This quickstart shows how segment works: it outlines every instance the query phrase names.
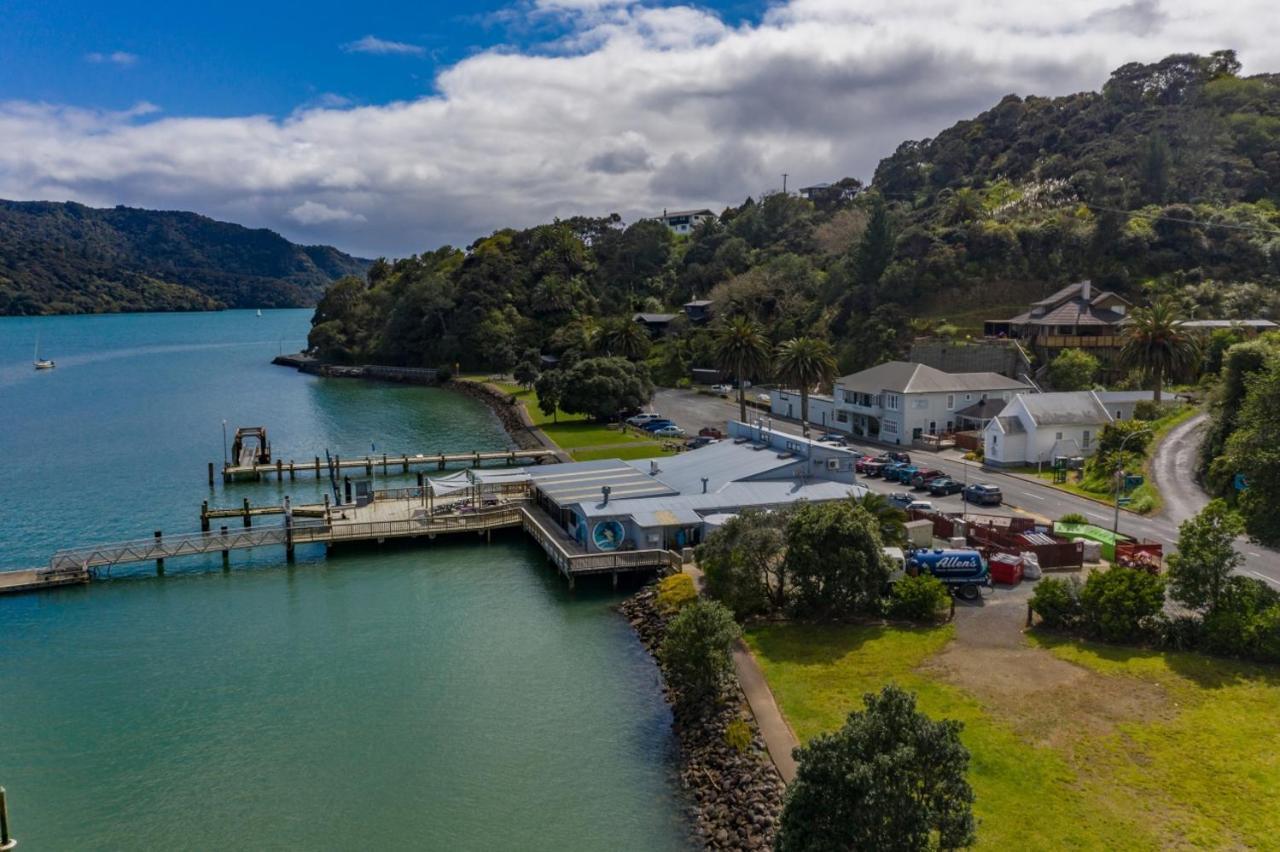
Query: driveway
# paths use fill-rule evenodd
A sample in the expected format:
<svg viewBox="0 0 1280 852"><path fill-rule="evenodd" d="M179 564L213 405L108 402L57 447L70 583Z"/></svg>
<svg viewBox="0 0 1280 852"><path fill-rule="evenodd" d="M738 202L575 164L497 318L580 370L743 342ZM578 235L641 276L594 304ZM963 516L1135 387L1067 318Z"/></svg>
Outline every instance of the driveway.
<svg viewBox="0 0 1280 852"><path fill-rule="evenodd" d="M981 513L1022 514L1048 521L1071 512L1081 513L1098 526L1112 528L1114 516L1112 507L1037 483L986 468L981 465L912 449L912 458L922 460L960 481L987 482L1000 486L1006 502L999 510L983 507ZM727 420L738 418L737 402L688 390L661 389L654 396L653 407L693 434L706 425L722 427ZM1167 502L1173 494L1179 502L1178 512L1196 513L1196 501L1207 499L1191 477L1177 473L1183 463L1193 469L1198 433L1193 427L1184 432L1173 430L1157 453L1183 458L1185 462L1173 462L1173 472L1165 474L1173 484L1162 491ZM1123 533L1162 543L1167 554L1175 549L1179 522L1189 515L1176 516L1169 510L1158 516L1142 516L1122 510L1118 529ZM1237 546L1247 559L1241 573L1258 577L1280 588L1280 554L1242 539ZM881 493L905 490L903 486L877 479L859 478L857 482ZM959 512L967 505L956 496L944 498L929 498L940 511ZM801 435L800 424L772 418L773 429ZM878 455L884 447L850 442L851 449ZM1182 432L1176 444L1171 439Z"/></svg>
<svg viewBox="0 0 1280 852"><path fill-rule="evenodd" d="M1151 476L1164 501L1164 514L1175 523L1179 523L1197 514L1209 502L1209 497L1200 487L1196 479L1198 452L1208 420L1208 414L1199 414L1170 431L1156 448L1151 465Z"/></svg>

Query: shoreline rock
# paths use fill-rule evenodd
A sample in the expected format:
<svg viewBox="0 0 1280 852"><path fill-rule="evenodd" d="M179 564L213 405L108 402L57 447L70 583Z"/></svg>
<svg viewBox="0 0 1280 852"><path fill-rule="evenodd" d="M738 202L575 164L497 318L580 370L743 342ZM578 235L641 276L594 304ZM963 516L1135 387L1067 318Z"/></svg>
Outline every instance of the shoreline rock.
<svg viewBox="0 0 1280 852"><path fill-rule="evenodd" d="M704 719L685 719L675 706L673 727L680 743L681 781L690 798L696 836L706 850L748 850L755 852L772 849L785 795L785 784L769 758L760 734L735 681L732 699L714 716ZM668 619L656 607L656 588L650 584L619 605L620 612L626 617L648 652L657 660L657 651L665 634ZM746 722L753 736L749 747L741 752L726 742L725 727L738 718ZM673 697L664 680L664 692L670 705Z"/></svg>

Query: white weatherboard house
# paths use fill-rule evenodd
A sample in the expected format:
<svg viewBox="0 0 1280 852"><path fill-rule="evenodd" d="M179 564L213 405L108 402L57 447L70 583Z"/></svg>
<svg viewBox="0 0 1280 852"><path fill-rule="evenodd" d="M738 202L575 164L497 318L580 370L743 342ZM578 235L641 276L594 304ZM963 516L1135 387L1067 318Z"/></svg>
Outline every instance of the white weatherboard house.
<svg viewBox="0 0 1280 852"><path fill-rule="evenodd" d="M1018 394L984 429L985 463L992 466L1018 466L1051 463L1055 457L1086 457L1095 452L1099 435L1105 425L1119 419L1130 419L1137 401L1153 398L1151 392L1117 393L1083 391L1034 394Z"/></svg>
<svg viewBox="0 0 1280 852"><path fill-rule="evenodd" d="M921 364L896 361L879 365L839 379L835 388L833 418L827 427L892 444L908 445L926 435L939 435L954 431L958 426L957 413L986 398L1008 400L1015 394L1029 389L1025 383L991 372L965 373L949 373Z"/></svg>

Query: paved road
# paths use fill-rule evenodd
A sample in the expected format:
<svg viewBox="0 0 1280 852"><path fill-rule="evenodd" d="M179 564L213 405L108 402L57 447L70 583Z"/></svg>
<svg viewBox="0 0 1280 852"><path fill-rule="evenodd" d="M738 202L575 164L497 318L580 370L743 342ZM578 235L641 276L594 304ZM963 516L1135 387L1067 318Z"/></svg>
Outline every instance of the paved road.
<svg viewBox="0 0 1280 852"><path fill-rule="evenodd" d="M1019 477L982 468L979 464L966 462L943 455L919 453L930 464L960 481L984 481L999 485L1005 497L1004 513L1016 512L1050 520L1071 512L1083 514L1092 522L1110 529L1115 515L1111 507ZM723 427L725 420L738 418L738 408L734 401L689 391L662 389L655 394L653 407L693 434L705 426ZM1119 532L1163 543L1167 553L1175 548L1178 523L1185 517L1168 514L1149 517L1121 511ZM1247 559L1243 571L1280 587L1280 554L1243 540L1239 547ZM1194 446L1189 452L1182 448L1196 431L1192 429L1183 433L1176 445L1167 441L1161 448L1187 460L1194 467ZM964 505L957 495L945 498L929 498L940 511L959 512ZM873 479L860 478L859 483L881 492L904 490L902 486ZM1170 492L1198 488L1191 479L1175 473L1172 480L1184 483L1165 492L1167 501ZM774 428L795 434L801 433L800 425L773 418ZM884 447L850 442L851 448L875 454L882 451Z"/></svg>
<svg viewBox="0 0 1280 852"><path fill-rule="evenodd" d="M1174 523L1179 523L1197 514L1209 502L1209 497L1196 483L1196 473L1198 449L1203 436L1202 431L1208 420L1208 414L1201 414L1187 421L1171 431L1157 447L1151 465L1152 481L1161 492L1164 503L1164 512Z"/></svg>

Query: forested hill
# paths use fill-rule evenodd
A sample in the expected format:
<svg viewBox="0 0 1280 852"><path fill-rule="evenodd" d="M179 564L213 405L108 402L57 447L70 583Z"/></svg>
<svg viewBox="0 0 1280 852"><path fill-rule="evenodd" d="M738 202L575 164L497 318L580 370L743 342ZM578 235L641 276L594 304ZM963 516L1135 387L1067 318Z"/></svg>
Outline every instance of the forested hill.
<svg viewBox="0 0 1280 852"><path fill-rule="evenodd" d="M1100 91L1056 98L1008 96L989 111L920 142L907 142L879 165L870 188L848 177L805 198L777 193L729 207L682 238L651 219L624 226L617 217L576 217L519 231L501 230L462 250L447 247L393 263L375 262L366 280L346 279L330 289L317 311L311 341L316 351L329 358L505 369L541 353L559 355L563 364L590 352L650 349L646 358L659 377L676 380L685 366L712 364L711 335L677 320L670 334L648 347L628 343L624 328L635 310L676 313L691 298L710 298L717 316L750 315L774 344L798 335L825 337L835 345L841 371L851 371L902 354L912 333L946 320L962 333L1024 311L1028 303L1084 276L1141 304L1162 293L1176 297L1183 315L1216 318L1275 317L1280 299L1280 75L1241 76L1233 53L1173 57L1152 65L1124 65Z"/></svg>
<svg viewBox="0 0 1280 852"><path fill-rule="evenodd" d="M193 213L143 210L123 207L96 209L73 203L0 201L0 315L23 315L131 311L201 310L228 307L301 307L315 304L329 282L345 275L364 275L369 263L325 246L299 246L272 231L219 222Z"/></svg>

